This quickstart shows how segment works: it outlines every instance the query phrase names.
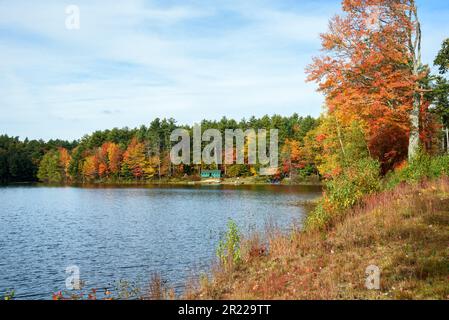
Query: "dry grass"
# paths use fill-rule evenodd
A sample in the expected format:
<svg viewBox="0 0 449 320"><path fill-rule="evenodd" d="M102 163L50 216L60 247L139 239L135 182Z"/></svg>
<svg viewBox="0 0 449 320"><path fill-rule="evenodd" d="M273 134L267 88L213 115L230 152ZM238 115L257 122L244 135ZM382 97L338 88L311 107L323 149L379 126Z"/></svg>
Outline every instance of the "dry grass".
<svg viewBox="0 0 449 320"><path fill-rule="evenodd" d="M149 300L175 300L176 296L175 292L173 288L169 288L166 283L163 279L160 274L154 272L151 277L148 289L147 295L142 297L142 299Z"/></svg>
<svg viewBox="0 0 449 320"><path fill-rule="evenodd" d="M293 232L288 235L270 231L268 248L255 236L243 244L243 263L235 269L227 271L216 269L212 280L204 279L200 283L201 288L194 297L200 299L449 299L449 179L442 179L434 182L426 182L416 186L402 185L394 190L371 196L360 206L354 209L341 221L337 222L333 228L325 233L311 232ZM381 271L381 289L372 291L365 288L365 270L370 265L377 265Z"/></svg>

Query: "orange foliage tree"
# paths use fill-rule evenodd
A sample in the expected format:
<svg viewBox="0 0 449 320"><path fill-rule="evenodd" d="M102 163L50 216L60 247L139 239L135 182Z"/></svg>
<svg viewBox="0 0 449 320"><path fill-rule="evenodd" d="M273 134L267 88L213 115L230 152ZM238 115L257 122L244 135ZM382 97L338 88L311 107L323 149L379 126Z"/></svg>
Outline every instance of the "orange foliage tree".
<svg viewBox="0 0 449 320"><path fill-rule="evenodd" d="M59 153L59 157L60 165L62 168L64 172L65 180L70 179L69 168L71 160L71 157L67 149L62 147L58 149Z"/></svg>
<svg viewBox="0 0 449 320"><path fill-rule="evenodd" d="M304 168L305 165L303 161L303 156L301 147L299 141L291 139L286 139L281 151L282 164L283 166L282 170L284 174L288 174L291 179L294 169Z"/></svg>
<svg viewBox="0 0 449 320"><path fill-rule="evenodd" d="M418 140L419 113L426 113L425 102L422 98L421 82L428 74L428 68L421 65L420 48L421 33L415 1L407 0L342 0L344 15L335 17L330 21L328 33L321 34L324 56L314 58L313 62L307 69L309 81L316 81L319 85L319 90L325 94L328 112L334 115L340 125L348 125L355 120L363 126L371 155L382 162L386 171L409 156L413 156L416 152Z"/></svg>
<svg viewBox="0 0 449 320"><path fill-rule="evenodd" d="M131 171L133 175L137 180L143 177L145 173L145 168L147 164L145 152L147 151L144 144L140 142L135 138L133 138L128 146L128 147L123 156L123 162Z"/></svg>
<svg viewBox="0 0 449 320"><path fill-rule="evenodd" d="M114 175L118 175L120 171L121 167L121 163L123 155L123 153L119 146L115 143L111 142L107 143L107 157L109 161L109 171Z"/></svg>
<svg viewBox="0 0 449 320"><path fill-rule="evenodd" d="M98 174L100 178L108 178L109 176L109 167L108 162L109 164L107 149L108 151L108 142L105 142L98 150L98 162L99 160L98 169Z"/></svg>
<svg viewBox="0 0 449 320"><path fill-rule="evenodd" d="M82 167L82 173L84 178L88 180L93 180L97 178L98 174L99 163L97 155L92 155L86 157Z"/></svg>

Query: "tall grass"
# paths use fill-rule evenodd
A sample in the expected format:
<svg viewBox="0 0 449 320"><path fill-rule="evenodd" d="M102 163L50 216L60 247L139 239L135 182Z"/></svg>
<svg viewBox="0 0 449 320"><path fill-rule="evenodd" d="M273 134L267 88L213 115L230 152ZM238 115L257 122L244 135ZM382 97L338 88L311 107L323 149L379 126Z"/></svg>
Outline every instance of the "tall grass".
<svg viewBox="0 0 449 320"><path fill-rule="evenodd" d="M367 196L351 209L346 210L345 218L334 222L333 226L326 233L313 229L285 234L279 233L270 237L268 250L261 255L252 255L253 250L242 250L242 262L238 269L230 270L217 270L212 279L201 288L199 297L205 299L399 299L449 299L449 286L447 280L449 276L449 178L442 178L434 181L426 181L414 184L400 184L392 190L381 191ZM381 290L368 290L365 286L366 276L365 271L368 265L377 265L381 271ZM257 240L249 247L258 247ZM244 239L242 248L246 247Z"/></svg>

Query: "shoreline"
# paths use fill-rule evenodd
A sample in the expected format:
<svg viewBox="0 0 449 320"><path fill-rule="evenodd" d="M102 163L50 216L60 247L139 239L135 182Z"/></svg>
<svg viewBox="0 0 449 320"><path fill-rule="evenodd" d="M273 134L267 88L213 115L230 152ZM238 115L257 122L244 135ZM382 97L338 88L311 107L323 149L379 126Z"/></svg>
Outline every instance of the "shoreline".
<svg viewBox="0 0 449 320"><path fill-rule="evenodd" d="M26 185L47 186L75 187L92 186L118 187L123 186L139 186L143 187L148 186L237 186L288 186L292 187L296 186L315 187L322 187L325 185L321 182L291 182L283 180L278 183L272 183L251 178L244 178L240 180L233 178L228 178L224 179L213 179L197 181L177 179L154 181L104 181L80 182L50 183L37 181L1 183L0 186L22 186Z"/></svg>

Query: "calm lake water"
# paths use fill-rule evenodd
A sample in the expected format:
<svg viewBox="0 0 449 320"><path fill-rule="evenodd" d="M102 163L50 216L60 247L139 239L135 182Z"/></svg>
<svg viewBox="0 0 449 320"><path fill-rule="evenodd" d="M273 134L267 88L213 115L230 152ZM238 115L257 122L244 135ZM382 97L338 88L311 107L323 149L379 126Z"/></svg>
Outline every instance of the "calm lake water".
<svg viewBox="0 0 449 320"><path fill-rule="evenodd" d="M221 234L225 231L228 219L232 218L244 233L256 230L264 230L267 224L273 224L286 229L304 218L305 210L297 203L320 196L320 187L291 186L252 186L230 187L225 186L159 187L88 188L29 186L0 187L0 295L8 289L14 289L18 299L50 299L53 292L65 289L66 267L76 264L80 269L81 278L88 288L110 288L117 281L123 279L145 285L153 272L158 272L174 287L181 289L188 278L208 270L215 256L215 251Z"/></svg>

